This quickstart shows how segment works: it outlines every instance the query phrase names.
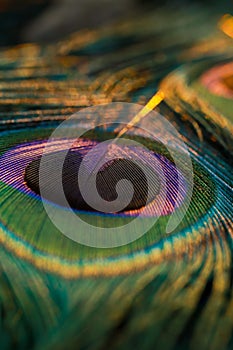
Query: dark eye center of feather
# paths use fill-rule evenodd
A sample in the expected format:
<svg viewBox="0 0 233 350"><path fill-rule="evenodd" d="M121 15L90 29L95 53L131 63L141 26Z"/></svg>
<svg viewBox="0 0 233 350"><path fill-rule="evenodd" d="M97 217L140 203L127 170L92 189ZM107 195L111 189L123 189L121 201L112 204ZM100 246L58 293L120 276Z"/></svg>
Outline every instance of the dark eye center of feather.
<svg viewBox="0 0 233 350"><path fill-rule="evenodd" d="M139 209L155 198L159 191L159 180L157 175L153 169L148 168L148 175L152 178L155 185L148 199L148 183L147 178L140 166L131 160L119 158L107 162L101 167L96 176L96 188L99 195L105 200L111 202L117 199L117 195L116 186L120 180L125 179L129 181L133 186L133 196L130 202L122 211ZM68 203L72 209L79 210L96 211L91 206L86 203L81 193L78 183L78 173L83 157L80 152L76 150L67 152L63 166L62 179L63 190ZM60 151L46 155L46 162L48 163L46 181L46 192L46 199L60 205L62 202L61 195L57 189L58 180L57 170ZM25 171L25 181L28 187L37 194L40 195L39 172L41 157L30 162Z"/></svg>

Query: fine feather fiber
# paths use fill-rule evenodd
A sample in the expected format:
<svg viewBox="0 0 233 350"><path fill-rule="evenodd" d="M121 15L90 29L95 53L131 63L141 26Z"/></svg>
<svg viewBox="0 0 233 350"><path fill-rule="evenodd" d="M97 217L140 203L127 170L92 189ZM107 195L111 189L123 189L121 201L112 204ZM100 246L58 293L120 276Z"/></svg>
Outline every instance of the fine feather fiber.
<svg viewBox="0 0 233 350"><path fill-rule="evenodd" d="M233 348L233 190L232 153L233 125L233 20L220 5L210 7L199 4L186 4L182 2L182 6L165 6L136 14L111 25L90 29L84 29L48 44L28 43L1 48L0 61L0 297L1 322L0 327L0 349L33 349L37 350L74 349L103 350L108 349L173 350L224 350ZM97 180L100 195L110 202L116 199L116 185L122 176L134 184L134 195L130 203L122 210L108 213L99 212L90 207L82 196L75 177L86 154L105 140L117 138L120 130L117 124L120 108L103 118L100 114L78 119L79 130L90 129L74 142L65 160L63 172L63 185L66 197L75 214L92 227L120 228L140 216L139 227L143 229L151 218L158 216L156 224L136 239L116 247L98 247L82 244L62 234L49 218L43 204L39 176L42 153L52 132L70 116L87 108L115 103L117 105L133 103L143 107L157 92L163 96L153 111L168 121L180 135L190 156L193 174L193 188L189 205L183 219L171 233L165 229L173 213L184 202L188 192L185 176L176 169L176 161L165 146L152 138L150 132L156 129L159 136L166 132L151 113L143 117L143 130L135 125L128 126L132 116L125 117L125 136L128 141L138 142L149 150L145 155L140 147L132 146L124 148L127 160L121 159L116 146L113 153L118 162L110 162L101 168ZM59 184L57 164L69 141L68 134L60 139L51 139L49 155L44 160L49 167L46 176L47 201L52 208L58 208L64 225L68 227L71 223L64 218L67 208L62 205L58 189ZM163 209L155 200L160 184L154 173L154 161L159 162L167 180L168 188ZM149 165L148 171L153 187L147 210L142 212L148 198L148 183L140 169L130 159L136 156L141 163ZM178 151L178 157L185 170L188 166ZM18 14L6 6L7 16ZM137 227L130 226L129 235L133 235ZM84 236L90 234L91 229L80 233ZM5 41L4 32L0 36L0 43ZM178 191L178 178L183 181Z"/></svg>

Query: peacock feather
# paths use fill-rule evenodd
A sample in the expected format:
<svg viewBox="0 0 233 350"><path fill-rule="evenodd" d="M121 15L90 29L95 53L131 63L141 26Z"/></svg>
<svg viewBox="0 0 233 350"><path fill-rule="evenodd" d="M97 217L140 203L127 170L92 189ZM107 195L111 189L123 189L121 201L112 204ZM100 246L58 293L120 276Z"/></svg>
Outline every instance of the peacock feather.
<svg viewBox="0 0 233 350"><path fill-rule="evenodd" d="M81 31L59 42L45 46L26 44L2 49L0 59L0 210L1 274L0 294L1 308L1 349L7 349L190 349L232 349L233 345L233 236L232 213L233 195L232 152L233 62L232 39L216 27L222 12L215 8L188 7L168 13L164 9L103 29ZM97 174L98 192L107 201L115 201L117 183L124 177L134 184L134 195L125 208L107 213L92 209L81 195L75 179L82 161L88 153L107 140L117 139L122 130L118 124L123 102L128 109L124 116L124 142L118 146L113 144L113 161L108 161ZM80 243L64 235L49 217L44 205L45 200L51 209L56 208L65 227L71 226L66 214L68 210L59 197L58 163L61 155L64 159L62 180L66 197L73 214L92 227L119 228L137 219L137 224L130 227L128 234L133 236L138 227L142 230L154 217L157 221L142 236L118 246L100 247ZM160 121L159 116L171 124L179 134L191 159L193 186L189 205L178 225L170 233L167 226L174 213L181 208L188 194L187 163L184 159L182 148L175 152L184 169L177 169L175 159L166 147L152 136L154 131L169 144L171 136ZM53 131L76 112L78 116L78 129L83 136L75 139L68 126L66 135L52 138L45 161L48 170L45 174L47 197L43 200L40 185L40 168L44 150ZM163 204L155 200L160 185L156 175L157 163L161 167L168 186ZM138 124L131 123L145 105L159 91L161 97L154 109L150 105ZM135 159L147 166L153 189L148 201L148 184L140 168L130 160ZM92 233L91 229L80 233L85 237ZM112 109L102 113L110 103ZM131 110L132 103L139 107Z"/></svg>

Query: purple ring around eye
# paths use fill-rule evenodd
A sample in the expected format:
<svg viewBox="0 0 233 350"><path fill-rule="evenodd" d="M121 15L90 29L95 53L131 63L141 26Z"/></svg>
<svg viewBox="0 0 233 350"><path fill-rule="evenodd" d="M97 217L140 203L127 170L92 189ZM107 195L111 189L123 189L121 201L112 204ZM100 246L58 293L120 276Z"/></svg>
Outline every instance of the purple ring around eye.
<svg viewBox="0 0 233 350"><path fill-rule="evenodd" d="M0 177L0 181L4 182L6 185L10 186L24 194L33 197L38 200L40 200L40 196L34 192L27 185L24 178L25 170L30 163L42 156L44 148L47 142L46 140L37 140L32 142L23 143L9 149L0 157L0 166L1 170ZM184 176L180 174L182 181L181 190L178 191L178 170L173 163L164 156L148 150L148 154L144 155L148 158L148 163L151 156L155 157L159 160L166 178L166 201L162 213L163 216L168 215L173 213L175 209L181 205L186 195L186 184ZM97 141L82 139L74 140L73 149L77 149L83 156L98 143ZM146 206L145 216L151 217L161 215L153 200ZM51 144L51 153L62 151L67 140L62 139L56 140ZM117 216L132 217L136 216L140 213L140 209L122 211L121 213L111 214ZM110 214L97 213L97 215L108 215Z"/></svg>

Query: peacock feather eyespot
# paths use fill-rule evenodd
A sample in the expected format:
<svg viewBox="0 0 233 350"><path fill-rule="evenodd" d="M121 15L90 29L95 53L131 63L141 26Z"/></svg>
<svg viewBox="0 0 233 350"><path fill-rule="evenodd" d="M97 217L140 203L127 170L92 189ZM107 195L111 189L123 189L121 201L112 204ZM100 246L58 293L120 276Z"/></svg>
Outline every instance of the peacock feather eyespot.
<svg viewBox="0 0 233 350"><path fill-rule="evenodd" d="M233 106L232 81L233 66L232 62L229 58L222 61L215 58L196 63L191 65L187 65L173 73L162 82L162 88L166 91L167 103L180 112L190 114L205 128L228 150L232 151L232 146L233 124L231 111Z"/></svg>
<svg viewBox="0 0 233 350"><path fill-rule="evenodd" d="M218 187L216 185L213 174L207 170L203 163L199 161L198 157L193 158L194 178L194 188L191 204L185 218L175 232L168 236L164 232L169 218L175 209L174 205L177 195L181 196L180 202L185 194L185 181L183 177L184 191L181 195L177 191L177 170L173 161L161 145L139 135L136 128L129 137L138 139L150 149L149 157L156 157L162 164L169 184L164 209L156 225L145 235L139 239L125 246L111 249L95 249L81 245L70 240L61 234L48 218L41 201L38 175L40 159L48 136L51 132L51 128L47 127L30 128L30 134L27 128L3 133L2 137L0 162L1 170L1 216L4 227L2 241L10 250L43 269L65 276L75 277L81 274L86 274L83 270L83 262L88 267L86 275L107 274L124 273L145 267L145 260L138 259L142 250L148 250L148 258L147 262L150 266L152 262L165 261L181 254L180 243L191 245L194 252L198 247L202 239L201 234L197 237L197 229L199 232L206 221L211 219L210 211L215 212L220 204L216 203ZM122 177L128 176L136 185L135 195L127 208L119 213L107 214L93 211L80 196L78 185L75 189L79 164L83 156L95 145L104 139L111 137L115 134L110 124L109 129L105 126L102 132L93 130L90 137L86 137L73 141L73 147L66 157L63 167L63 182L67 199L73 211L83 220L92 225L111 227L114 219L114 226L121 226L139 215L147 194L147 184L140 171L135 164L119 159L104 166L98 174L99 191L102 196L111 201L115 194L115 184ZM49 195L47 199L52 205L59 206L59 193L56 193L56 155L64 149L66 140L55 140L51 147L51 153L46 156L50 166L50 172L47 177L48 181ZM157 207L153 203L153 196L144 215L144 220L159 214ZM151 174L158 187L159 182L151 167ZM172 255L168 254L170 244L172 248ZM98 263L99 258L103 259L104 264ZM157 187L152 195L156 197ZM11 220L12 215L19 219ZM68 210L61 207L61 216L63 210ZM95 270L91 269L94 263Z"/></svg>
<svg viewBox="0 0 233 350"><path fill-rule="evenodd" d="M25 44L1 49L0 62L0 239L1 275L0 279L1 321L1 349L120 349L209 350L231 350L233 346L232 243L233 232L232 129L233 86L232 15L219 19L226 10L225 3L187 5L184 0L181 6L170 4L112 26L78 32L51 45ZM78 137L72 134L54 135L54 131L76 114ZM96 194L90 186L90 197L83 189L83 183L78 181L80 172L86 186L94 172L96 181ZM66 234L55 221L55 216L63 228L74 228L71 218L79 223L76 228L80 240ZM97 155L105 155L104 144L110 140L110 150L105 162L95 169ZM169 124L179 135L183 148L173 142L173 134L168 132ZM120 243L113 245L99 245L101 229L106 233L106 242ZM129 201L119 208L117 197L132 194ZM88 200L98 196L99 201L109 204L110 211ZM0 5L0 28L7 21ZM102 111L113 102L114 106L103 118ZM0 39L11 35L7 22L7 32L0 32ZM138 103L137 107L131 114L129 105ZM25 9L28 3L20 1L20 8ZM127 114L122 113L122 105L126 107ZM123 115L120 126L115 123ZM135 237L137 230L144 234ZM164 196L159 195L164 187Z"/></svg>

